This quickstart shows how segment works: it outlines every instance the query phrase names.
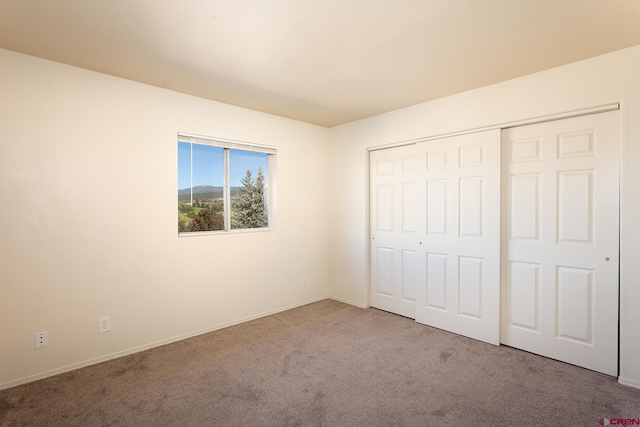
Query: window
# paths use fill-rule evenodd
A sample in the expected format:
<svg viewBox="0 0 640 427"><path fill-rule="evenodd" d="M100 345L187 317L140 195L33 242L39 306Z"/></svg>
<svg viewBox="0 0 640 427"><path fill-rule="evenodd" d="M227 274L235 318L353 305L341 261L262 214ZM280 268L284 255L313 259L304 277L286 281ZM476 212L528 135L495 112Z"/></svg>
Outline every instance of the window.
<svg viewBox="0 0 640 427"><path fill-rule="evenodd" d="M240 142L179 133L178 138L178 230L179 234L202 232L224 232L243 229L268 229L273 223L274 175L276 150L271 147Z"/></svg>

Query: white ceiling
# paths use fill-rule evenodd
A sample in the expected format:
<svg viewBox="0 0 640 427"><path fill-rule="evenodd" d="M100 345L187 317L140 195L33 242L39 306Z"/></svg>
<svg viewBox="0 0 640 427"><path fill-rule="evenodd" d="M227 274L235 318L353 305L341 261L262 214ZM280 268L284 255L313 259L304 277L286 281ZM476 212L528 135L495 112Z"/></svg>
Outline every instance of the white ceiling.
<svg viewBox="0 0 640 427"><path fill-rule="evenodd" d="M640 44L640 0L176 0L0 0L0 47L194 95L329 127Z"/></svg>

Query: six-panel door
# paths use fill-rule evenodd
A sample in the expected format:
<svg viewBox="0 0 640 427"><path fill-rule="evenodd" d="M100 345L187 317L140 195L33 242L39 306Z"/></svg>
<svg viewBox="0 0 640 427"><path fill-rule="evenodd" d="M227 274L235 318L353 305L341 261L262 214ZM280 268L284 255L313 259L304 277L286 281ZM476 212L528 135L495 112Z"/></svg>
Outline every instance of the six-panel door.
<svg viewBox="0 0 640 427"><path fill-rule="evenodd" d="M416 168L415 145L370 152L370 192L371 250L371 281L370 302L371 306L415 319L416 266Z"/></svg>
<svg viewBox="0 0 640 427"><path fill-rule="evenodd" d="M506 250L503 273L502 316L501 343L612 375L617 375L619 196L618 181L619 115L616 111L503 130L504 151L506 155L504 184L508 213L505 224L503 244Z"/></svg>
<svg viewBox="0 0 640 427"><path fill-rule="evenodd" d="M493 130L418 143L416 148L417 158L418 259L416 321L494 344L499 344L500 260L500 131Z"/></svg>

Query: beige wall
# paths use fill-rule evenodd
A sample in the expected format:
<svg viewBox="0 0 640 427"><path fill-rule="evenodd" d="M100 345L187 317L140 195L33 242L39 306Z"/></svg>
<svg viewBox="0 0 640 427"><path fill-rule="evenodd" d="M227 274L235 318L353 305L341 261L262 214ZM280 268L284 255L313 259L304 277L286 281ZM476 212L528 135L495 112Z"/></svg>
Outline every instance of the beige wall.
<svg viewBox="0 0 640 427"><path fill-rule="evenodd" d="M328 129L201 99L0 49L0 329L0 389L37 378L329 296L329 232L327 171L329 158ZM276 231L177 238L177 135L179 131L271 145L278 148L278 225ZM49 347L34 351L34 332L49 332ZM111 333L97 333L97 317L111 315ZM310 280L308 288L301 287L302 276Z"/></svg>
<svg viewBox="0 0 640 427"><path fill-rule="evenodd" d="M368 300L367 148L459 131L587 108L618 101L622 103L621 218L621 363L620 382L640 388L640 335L637 331L640 324L640 223L640 81L640 45L632 48L562 67L343 125L331 129L331 152L330 180L332 200L331 269L332 296L365 307Z"/></svg>

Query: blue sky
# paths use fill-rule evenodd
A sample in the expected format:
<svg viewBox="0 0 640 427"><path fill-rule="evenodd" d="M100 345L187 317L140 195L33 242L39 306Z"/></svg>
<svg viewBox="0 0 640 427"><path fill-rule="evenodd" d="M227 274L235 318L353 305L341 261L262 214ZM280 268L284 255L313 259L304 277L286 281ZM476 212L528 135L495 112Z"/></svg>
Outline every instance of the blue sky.
<svg viewBox="0 0 640 427"><path fill-rule="evenodd" d="M178 189L191 188L191 166L193 166L193 186L204 185L223 186L223 148L199 144L193 144L178 142ZM260 166L266 173L267 167L267 154L231 149L230 154L230 174L231 186L241 186L241 178L245 176L247 170L251 169L255 177ZM191 165L191 147L193 147L193 165Z"/></svg>

